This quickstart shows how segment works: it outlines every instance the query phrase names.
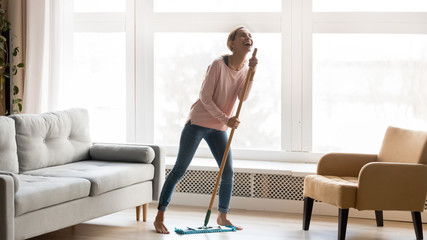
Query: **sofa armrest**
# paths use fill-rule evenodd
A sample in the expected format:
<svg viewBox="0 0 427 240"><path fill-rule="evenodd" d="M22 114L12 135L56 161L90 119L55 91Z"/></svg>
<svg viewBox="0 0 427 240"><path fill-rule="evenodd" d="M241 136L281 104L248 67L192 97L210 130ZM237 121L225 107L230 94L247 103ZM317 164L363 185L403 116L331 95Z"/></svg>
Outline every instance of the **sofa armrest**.
<svg viewBox="0 0 427 240"><path fill-rule="evenodd" d="M154 155L150 162L154 167L153 190L153 194L152 199L156 202L159 198L160 194L165 178L165 161L166 155L165 150L163 147L156 145L143 144L135 143L94 143L92 147L98 145L123 146L127 146L132 148L137 147L142 147L146 148L149 147L153 151ZM104 159L93 159L96 160L106 160ZM91 153L93 153L93 148Z"/></svg>
<svg viewBox="0 0 427 240"><path fill-rule="evenodd" d="M0 174L0 239L13 240L14 238L14 222L15 222L14 218L15 214L14 199L14 180L12 176L3 174Z"/></svg>
<svg viewBox="0 0 427 240"><path fill-rule="evenodd" d="M155 170L153 182L153 200L158 202L165 178L165 166L166 152L164 148L160 146L156 145L146 145L149 146L153 149L155 153L155 157L152 163L154 166Z"/></svg>
<svg viewBox="0 0 427 240"><path fill-rule="evenodd" d="M427 165L419 164L391 163L389 162L377 162L368 164L361 169L359 177L357 199L357 208L360 210L388 210L423 211L425 203L427 190Z"/></svg>
<svg viewBox="0 0 427 240"><path fill-rule="evenodd" d="M12 177L14 182L14 193L15 193L19 190L20 182L20 181L16 174L12 173L13 172L4 171L0 171L0 175L8 175Z"/></svg>
<svg viewBox="0 0 427 240"><path fill-rule="evenodd" d="M366 164L370 162L375 162L377 159L377 155L371 154L363 154L341 153L330 153L325 155L319 160L317 168L317 174L320 175L346 176L357 177L359 174L361 168Z"/></svg>

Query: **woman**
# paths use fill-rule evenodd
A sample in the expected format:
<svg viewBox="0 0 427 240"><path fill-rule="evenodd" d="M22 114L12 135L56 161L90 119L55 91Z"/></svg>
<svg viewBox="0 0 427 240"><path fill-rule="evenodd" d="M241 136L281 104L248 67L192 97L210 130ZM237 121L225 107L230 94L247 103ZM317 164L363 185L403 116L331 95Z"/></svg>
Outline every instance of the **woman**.
<svg viewBox="0 0 427 240"><path fill-rule="evenodd" d="M244 27L238 27L229 34L227 41L227 47L231 50L232 54L215 59L212 64L208 67L205 78L201 87L199 98L191 107L187 122L181 134L180 144L176 162L172 170L169 174L163 186L159 201L158 212L154 224L155 228L158 233L168 234L169 232L164 223L164 216L176 185L185 173L194 155L201 140L205 139L211 151L219 166L221 165L222 158L228 141L228 137L226 131L229 128L237 128L240 122L238 118L231 116L237 98L242 95L244 83L250 66L255 70L258 60L253 56L249 61L249 67L245 65L246 59L246 55L252 50L253 42L250 32ZM217 223L222 226L227 225L233 225L227 216L232 192L234 176L231 153L229 152L226 164L223 173L219 189L219 198ZM253 76L252 74L247 92L249 92L252 85ZM242 227L236 226L236 229L242 230Z"/></svg>

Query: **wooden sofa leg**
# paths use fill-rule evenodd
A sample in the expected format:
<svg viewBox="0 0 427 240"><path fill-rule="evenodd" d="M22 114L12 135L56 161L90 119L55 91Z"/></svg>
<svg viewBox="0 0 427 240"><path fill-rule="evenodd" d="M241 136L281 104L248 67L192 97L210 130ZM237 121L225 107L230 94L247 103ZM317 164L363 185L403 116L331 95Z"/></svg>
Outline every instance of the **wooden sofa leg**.
<svg viewBox="0 0 427 240"><path fill-rule="evenodd" d="M303 230L309 230L309 228L312 212L314 199L308 197L304 197L304 201L303 218Z"/></svg>
<svg viewBox="0 0 427 240"><path fill-rule="evenodd" d="M143 222L146 222L147 220L148 206L149 204L147 203L142 206L143 208Z"/></svg>
<svg viewBox="0 0 427 240"><path fill-rule="evenodd" d="M416 239L423 239L423 233L422 226L421 213L419 212L411 212L412 216L413 223L416 236Z"/></svg>
<svg viewBox="0 0 427 240"><path fill-rule="evenodd" d="M381 227L385 226L383 224L383 211L379 210L375 210L376 222L378 227Z"/></svg>
<svg viewBox="0 0 427 240"><path fill-rule="evenodd" d="M341 209L340 207L338 217L338 240L345 240L346 231L348 218L349 209Z"/></svg>
<svg viewBox="0 0 427 240"><path fill-rule="evenodd" d="M137 206L136 209L136 221L140 221L141 210L141 206Z"/></svg>
<svg viewBox="0 0 427 240"><path fill-rule="evenodd" d="M141 211L142 208L143 218L143 222L146 222L147 220L148 204L147 202L146 204L140 205L142 206L137 206L136 209L136 220L139 221L140 221Z"/></svg>

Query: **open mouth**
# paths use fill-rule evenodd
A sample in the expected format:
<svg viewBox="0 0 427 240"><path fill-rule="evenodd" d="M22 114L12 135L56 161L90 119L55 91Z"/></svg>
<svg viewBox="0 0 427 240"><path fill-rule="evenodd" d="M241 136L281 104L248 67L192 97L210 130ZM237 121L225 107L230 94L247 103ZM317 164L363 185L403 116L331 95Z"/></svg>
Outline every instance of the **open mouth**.
<svg viewBox="0 0 427 240"><path fill-rule="evenodd" d="M245 46L251 46L253 45L249 42L244 43Z"/></svg>

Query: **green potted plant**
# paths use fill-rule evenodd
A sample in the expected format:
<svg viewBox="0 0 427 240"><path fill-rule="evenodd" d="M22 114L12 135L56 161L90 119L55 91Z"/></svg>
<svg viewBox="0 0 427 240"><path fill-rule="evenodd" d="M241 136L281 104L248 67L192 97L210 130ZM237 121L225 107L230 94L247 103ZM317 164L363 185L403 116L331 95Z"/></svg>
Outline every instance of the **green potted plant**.
<svg viewBox="0 0 427 240"><path fill-rule="evenodd" d="M24 63L19 63L15 64L12 60L14 56L15 58L19 52L19 47L12 47L10 35L11 24L7 19L6 11L2 7L1 0L0 1L0 106L0 115L8 115L12 113L20 113L22 110L22 99L15 97L19 92L19 88L14 84L12 77L17 74L18 70L24 67ZM13 87L12 92L12 96L7 96L10 91L7 86L9 82ZM13 98L11 107L7 107L8 101L7 97Z"/></svg>

